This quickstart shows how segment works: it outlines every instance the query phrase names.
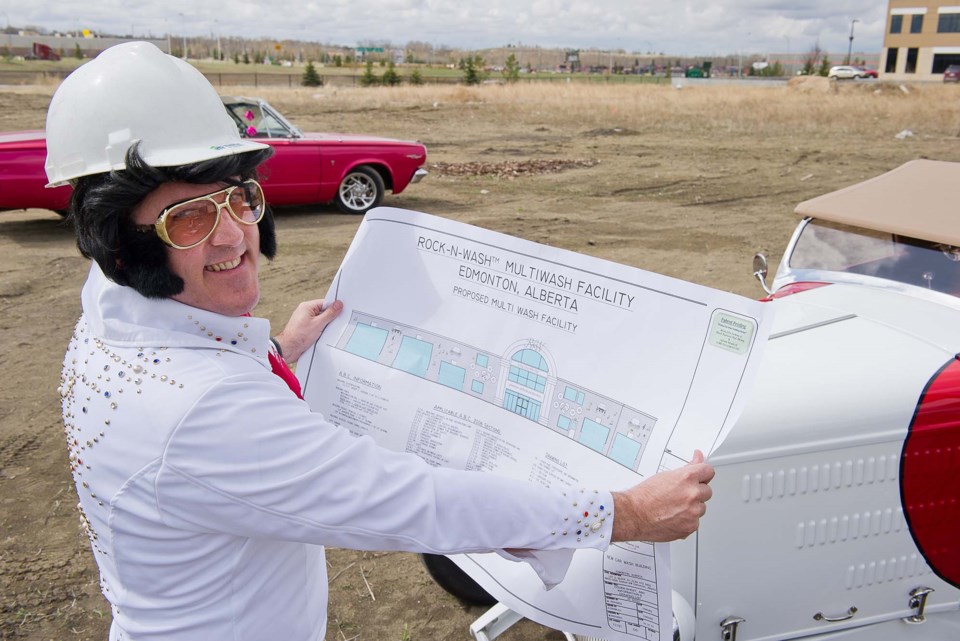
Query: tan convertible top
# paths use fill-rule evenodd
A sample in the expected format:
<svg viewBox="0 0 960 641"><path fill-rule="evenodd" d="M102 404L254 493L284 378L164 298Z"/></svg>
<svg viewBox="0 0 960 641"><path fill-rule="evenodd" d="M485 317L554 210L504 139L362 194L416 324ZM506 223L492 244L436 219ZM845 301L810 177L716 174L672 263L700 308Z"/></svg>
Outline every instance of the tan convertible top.
<svg viewBox="0 0 960 641"><path fill-rule="evenodd" d="M869 180L803 202L796 207L795 212L802 215L839 223L926 240L960 246L960 206L957 189L960 184L960 163L926 160L913 160L891 171Z"/></svg>

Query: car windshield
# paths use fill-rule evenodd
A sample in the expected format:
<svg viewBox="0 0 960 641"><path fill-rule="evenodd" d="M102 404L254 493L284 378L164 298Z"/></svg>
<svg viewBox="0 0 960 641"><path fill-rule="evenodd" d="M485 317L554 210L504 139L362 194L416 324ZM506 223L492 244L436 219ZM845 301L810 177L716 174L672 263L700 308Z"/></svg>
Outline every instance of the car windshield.
<svg viewBox="0 0 960 641"><path fill-rule="evenodd" d="M250 138L282 138L291 137L291 131L274 113L267 109L263 109L259 104L249 103L235 103L226 106L228 110L237 122L243 136Z"/></svg>
<svg viewBox="0 0 960 641"><path fill-rule="evenodd" d="M960 296L960 248L928 241L817 220L811 220L803 229L789 258L789 267L794 270L809 270L828 271L876 277Z"/></svg>

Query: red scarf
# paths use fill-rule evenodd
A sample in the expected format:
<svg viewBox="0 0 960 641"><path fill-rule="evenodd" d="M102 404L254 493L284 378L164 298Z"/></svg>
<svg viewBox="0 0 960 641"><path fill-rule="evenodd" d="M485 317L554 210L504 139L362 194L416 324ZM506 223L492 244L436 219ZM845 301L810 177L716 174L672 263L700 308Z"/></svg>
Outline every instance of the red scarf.
<svg viewBox="0 0 960 641"><path fill-rule="evenodd" d="M299 398L303 399L299 382L295 375L284 360L277 355L272 348L268 353L268 357L273 373L280 377Z"/></svg>

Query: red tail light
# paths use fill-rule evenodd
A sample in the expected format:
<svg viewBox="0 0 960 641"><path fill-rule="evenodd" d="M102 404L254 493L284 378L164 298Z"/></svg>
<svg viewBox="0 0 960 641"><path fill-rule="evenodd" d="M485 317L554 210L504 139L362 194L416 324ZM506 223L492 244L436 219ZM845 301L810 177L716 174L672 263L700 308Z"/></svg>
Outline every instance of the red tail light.
<svg viewBox="0 0 960 641"><path fill-rule="evenodd" d="M960 587L960 478L960 360L953 358L932 378L921 396L905 441L901 458L900 479L901 501L909 528L919 550L935 573L953 586Z"/></svg>

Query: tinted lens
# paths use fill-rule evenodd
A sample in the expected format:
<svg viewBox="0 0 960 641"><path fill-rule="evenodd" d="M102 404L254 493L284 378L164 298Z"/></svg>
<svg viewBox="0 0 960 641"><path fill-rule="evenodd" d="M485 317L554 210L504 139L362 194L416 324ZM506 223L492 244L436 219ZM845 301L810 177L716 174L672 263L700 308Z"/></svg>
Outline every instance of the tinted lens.
<svg viewBox="0 0 960 641"><path fill-rule="evenodd" d="M167 234L171 242L178 246L189 246L201 241L210 233L217 221L218 209L215 203L207 199L200 199L177 206L168 211L164 223Z"/></svg>
<svg viewBox="0 0 960 641"><path fill-rule="evenodd" d="M264 198L259 184L253 181L246 181L239 187L235 189L230 193L228 205L238 220L247 223L255 223L261 219L264 209Z"/></svg>

